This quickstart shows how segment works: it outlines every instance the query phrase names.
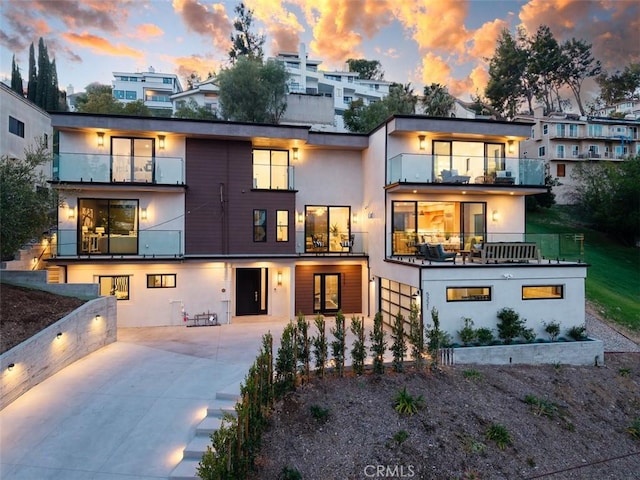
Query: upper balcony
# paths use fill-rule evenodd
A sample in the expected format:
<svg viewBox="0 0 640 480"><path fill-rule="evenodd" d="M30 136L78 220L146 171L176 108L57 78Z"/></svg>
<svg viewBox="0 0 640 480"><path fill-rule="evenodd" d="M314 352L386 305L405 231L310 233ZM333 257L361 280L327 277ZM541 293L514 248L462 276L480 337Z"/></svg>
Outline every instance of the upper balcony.
<svg viewBox="0 0 640 480"><path fill-rule="evenodd" d="M61 153L54 156L52 177L53 181L68 182L113 184L125 184L178 185L185 186L185 168L183 159L175 157L122 156L116 155L98 154Z"/></svg>
<svg viewBox="0 0 640 480"><path fill-rule="evenodd" d="M460 185L474 184L480 185L542 187L544 186L544 162L538 159L453 156L447 156L423 154L400 154L388 160L386 185L403 184Z"/></svg>

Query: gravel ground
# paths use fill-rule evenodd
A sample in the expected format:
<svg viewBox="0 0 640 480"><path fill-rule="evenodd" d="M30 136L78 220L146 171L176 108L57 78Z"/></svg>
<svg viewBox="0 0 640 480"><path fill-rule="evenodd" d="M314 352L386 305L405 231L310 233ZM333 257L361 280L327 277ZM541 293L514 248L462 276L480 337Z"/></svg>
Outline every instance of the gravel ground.
<svg viewBox="0 0 640 480"><path fill-rule="evenodd" d="M601 340L604 342L604 346L605 352L640 352L640 346L624 334L619 332L604 322L598 319L594 316L590 314L586 314L586 326L588 335L593 338Z"/></svg>

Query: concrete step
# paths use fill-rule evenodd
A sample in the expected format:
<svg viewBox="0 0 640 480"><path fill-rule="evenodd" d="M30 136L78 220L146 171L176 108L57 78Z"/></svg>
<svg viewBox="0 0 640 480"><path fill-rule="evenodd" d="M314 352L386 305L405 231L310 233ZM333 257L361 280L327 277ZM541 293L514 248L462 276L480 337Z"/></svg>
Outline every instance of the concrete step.
<svg viewBox="0 0 640 480"><path fill-rule="evenodd" d="M237 418L237 414L235 410L233 405L228 405L224 406L209 407L207 410L207 416L216 417L221 417L225 414L229 414Z"/></svg>
<svg viewBox="0 0 640 480"><path fill-rule="evenodd" d="M206 416L200 423L196 428L196 435L204 435L208 436L219 429L221 425L222 421L222 417Z"/></svg>
<svg viewBox="0 0 640 480"><path fill-rule="evenodd" d="M197 474L196 474L200 459L183 459L170 474L169 477L172 480L198 480Z"/></svg>
<svg viewBox="0 0 640 480"><path fill-rule="evenodd" d="M207 447L212 445L211 441L210 436L206 435L196 435L189 443L183 452L183 459L195 459L200 460L205 452Z"/></svg>
<svg viewBox="0 0 640 480"><path fill-rule="evenodd" d="M229 400L233 402L237 402L241 398L240 391L240 386L242 382L240 381L229 385L219 391L216 392L216 400Z"/></svg>

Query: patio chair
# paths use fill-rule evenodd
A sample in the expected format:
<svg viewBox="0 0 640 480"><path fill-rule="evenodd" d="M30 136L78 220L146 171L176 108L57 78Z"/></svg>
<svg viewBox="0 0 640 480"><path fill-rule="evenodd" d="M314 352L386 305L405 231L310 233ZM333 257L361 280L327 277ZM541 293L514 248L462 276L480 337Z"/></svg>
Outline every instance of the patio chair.
<svg viewBox="0 0 640 480"><path fill-rule="evenodd" d="M455 252L446 252L441 244L424 244L420 246L420 256L427 260L434 261L447 261L452 260L455 264L455 259L457 255Z"/></svg>

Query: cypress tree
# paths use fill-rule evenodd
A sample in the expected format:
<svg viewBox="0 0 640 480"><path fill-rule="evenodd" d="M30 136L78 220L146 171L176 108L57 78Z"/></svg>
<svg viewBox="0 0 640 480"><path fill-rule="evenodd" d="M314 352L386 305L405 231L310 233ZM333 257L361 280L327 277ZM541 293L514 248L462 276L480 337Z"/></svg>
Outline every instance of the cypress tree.
<svg viewBox="0 0 640 480"><path fill-rule="evenodd" d="M50 88L50 64L47 49L41 36L38 45L38 61L37 84L35 100L35 104L44 109L47 109L47 98Z"/></svg>
<svg viewBox="0 0 640 480"><path fill-rule="evenodd" d="M22 96L24 96L23 85L23 81L18 67L15 60L15 55L13 55L12 60L12 68L11 85L11 89L18 93Z"/></svg>
<svg viewBox="0 0 640 480"><path fill-rule="evenodd" d="M29 51L29 72L28 89L27 98L31 101L35 103L37 86L37 73L35 59L34 46L32 42Z"/></svg>
<svg viewBox="0 0 640 480"><path fill-rule="evenodd" d="M60 105L60 96L58 86L58 82L56 65L55 59L51 61L49 68L50 76L50 82L48 87L46 109L48 111L57 111L61 110Z"/></svg>

